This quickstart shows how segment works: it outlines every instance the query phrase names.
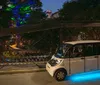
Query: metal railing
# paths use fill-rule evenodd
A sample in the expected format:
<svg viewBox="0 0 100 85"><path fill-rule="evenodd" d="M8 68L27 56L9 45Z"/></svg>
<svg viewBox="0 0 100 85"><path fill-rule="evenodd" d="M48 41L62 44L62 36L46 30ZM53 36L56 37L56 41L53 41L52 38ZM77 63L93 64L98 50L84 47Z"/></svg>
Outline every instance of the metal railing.
<svg viewBox="0 0 100 85"><path fill-rule="evenodd" d="M3 52L3 56L2 54L0 61L0 65L18 65L22 64L20 65L25 64L23 65L28 64L39 64L37 63L42 64L44 63L45 65L47 61L51 58L50 54L36 53L35 53L31 51L30 52L28 51L22 52L24 51L18 51L14 52L16 51L10 52L11 51L7 51Z"/></svg>

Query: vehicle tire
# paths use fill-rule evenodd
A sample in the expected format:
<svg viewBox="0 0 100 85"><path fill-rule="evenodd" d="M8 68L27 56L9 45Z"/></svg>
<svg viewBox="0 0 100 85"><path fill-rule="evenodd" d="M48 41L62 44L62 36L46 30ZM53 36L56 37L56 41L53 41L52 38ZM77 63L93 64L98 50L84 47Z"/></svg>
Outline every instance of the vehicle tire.
<svg viewBox="0 0 100 85"><path fill-rule="evenodd" d="M57 81L61 81L65 80L67 74L66 70L62 69L59 69L55 72L54 77Z"/></svg>

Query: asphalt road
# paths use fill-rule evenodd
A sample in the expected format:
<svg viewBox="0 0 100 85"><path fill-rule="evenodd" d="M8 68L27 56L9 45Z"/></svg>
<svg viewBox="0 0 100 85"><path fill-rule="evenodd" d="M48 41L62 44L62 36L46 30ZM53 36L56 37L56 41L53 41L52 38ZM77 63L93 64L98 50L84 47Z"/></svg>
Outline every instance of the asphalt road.
<svg viewBox="0 0 100 85"><path fill-rule="evenodd" d="M100 85L100 81L91 82L79 83L73 83L68 81L58 82L54 79L46 72L35 72L33 73L26 73L16 74L12 74L0 75L0 85Z"/></svg>

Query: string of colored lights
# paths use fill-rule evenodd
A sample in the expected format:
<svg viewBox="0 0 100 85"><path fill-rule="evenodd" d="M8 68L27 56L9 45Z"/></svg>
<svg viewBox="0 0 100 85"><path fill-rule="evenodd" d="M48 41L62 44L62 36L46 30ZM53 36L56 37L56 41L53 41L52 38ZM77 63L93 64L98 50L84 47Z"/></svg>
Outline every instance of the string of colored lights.
<svg viewBox="0 0 100 85"><path fill-rule="evenodd" d="M10 0L7 5L6 11L11 11L13 15L11 18L11 20L10 24L11 22L10 27L13 27L11 28L16 27L17 27L27 23L27 19L29 18L31 13L33 10L35 6L36 2L35 0Z"/></svg>

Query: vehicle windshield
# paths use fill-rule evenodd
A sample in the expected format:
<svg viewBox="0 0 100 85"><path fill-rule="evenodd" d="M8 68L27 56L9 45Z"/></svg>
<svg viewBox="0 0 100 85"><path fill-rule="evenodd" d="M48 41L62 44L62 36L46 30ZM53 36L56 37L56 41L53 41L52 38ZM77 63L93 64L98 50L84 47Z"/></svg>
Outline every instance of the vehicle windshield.
<svg viewBox="0 0 100 85"><path fill-rule="evenodd" d="M59 46L55 53L55 57L62 58L66 57L63 55L67 54L67 53L69 49L72 45L70 44L64 44L60 46Z"/></svg>

